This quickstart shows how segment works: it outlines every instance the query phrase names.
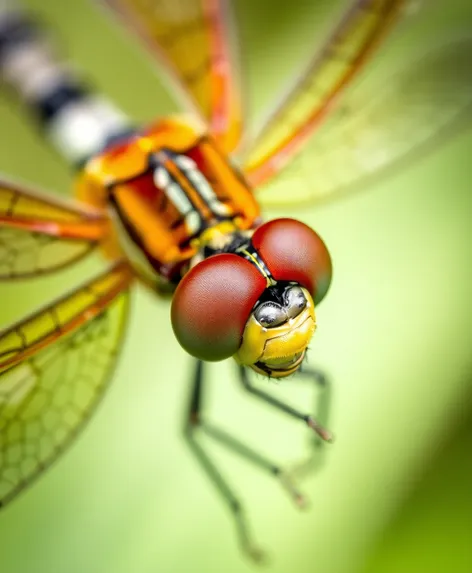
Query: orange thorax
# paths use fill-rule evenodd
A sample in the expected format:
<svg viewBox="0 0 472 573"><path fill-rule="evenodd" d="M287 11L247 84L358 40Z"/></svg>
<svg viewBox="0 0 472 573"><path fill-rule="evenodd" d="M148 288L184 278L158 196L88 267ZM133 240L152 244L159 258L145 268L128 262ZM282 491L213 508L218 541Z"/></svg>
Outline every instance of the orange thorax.
<svg viewBox="0 0 472 573"><path fill-rule="evenodd" d="M182 120L173 118L160 121L146 130L110 148L87 162L78 180L79 199L110 212L110 228L109 239L103 247L108 257L127 256L142 277L160 284L162 280L177 284L190 258L196 254L200 236L208 229L229 220L239 229L247 230L259 222L259 207L243 177L221 152L213 139Z"/></svg>

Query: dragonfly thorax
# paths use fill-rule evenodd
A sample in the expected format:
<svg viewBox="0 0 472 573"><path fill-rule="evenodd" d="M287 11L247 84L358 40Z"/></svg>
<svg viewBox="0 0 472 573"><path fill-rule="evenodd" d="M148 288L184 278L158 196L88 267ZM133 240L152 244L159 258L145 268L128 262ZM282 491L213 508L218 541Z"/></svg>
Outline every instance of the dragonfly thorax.
<svg viewBox="0 0 472 573"><path fill-rule="evenodd" d="M225 241L231 241L232 232L243 232L254 227L259 222L259 208L246 182L221 152L212 139L181 120L172 119L161 121L146 131L110 148L87 163L79 187L79 197L108 210L115 240L112 250L115 257L117 250L130 260L140 277L159 291L165 286L172 290L191 265L192 258L200 256L204 246L222 249Z"/></svg>

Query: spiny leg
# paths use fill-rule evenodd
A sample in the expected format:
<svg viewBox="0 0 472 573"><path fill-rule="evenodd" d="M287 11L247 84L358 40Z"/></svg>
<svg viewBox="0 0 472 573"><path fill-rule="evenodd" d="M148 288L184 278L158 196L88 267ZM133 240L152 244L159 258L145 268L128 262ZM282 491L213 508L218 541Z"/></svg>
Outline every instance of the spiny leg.
<svg viewBox="0 0 472 573"><path fill-rule="evenodd" d="M294 382L310 383L314 385L316 390L316 399L314 409L317 414L317 418L323 426L328 424L329 420L329 413L331 408L332 390L330 381L326 374L320 370L307 367L304 364L294 378ZM290 473L298 480L311 474L319 470L323 464L325 457L324 441L316 434L311 436L310 443L310 454L304 459L293 464Z"/></svg>
<svg viewBox="0 0 472 573"><path fill-rule="evenodd" d="M223 430L205 422L200 422L202 431L207 435L227 447L234 452L272 475L277 477L282 485L299 507L304 508L307 504L307 500L304 495L300 492L287 473L280 466L275 464L251 448Z"/></svg>
<svg viewBox="0 0 472 573"><path fill-rule="evenodd" d="M204 380L204 365L203 361L197 361L194 375L189 407L185 424L185 437L191 449L233 514L240 544L244 552L256 561L263 561L264 553L253 543L242 504L230 486L219 471L202 446L197 440L195 433L197 429L206 427L201 416ZM255 456L253 460L262 465L264 461ZM213 432L210 428L209 436Z"/></svg>
<svg viewBox="0 0 472 573"><path fill-rule="evenodd" d="M191 448L220 493L232 512L234 517L239 539L244 551L257 561L262 560L263 554L252 542L242 505L230 486L221 474L200 443L196 440L196 429L200 431L250 462L277 478L299 507L304 508L307 504L307 500L296 487L289 473L222 429L207 422L202 418L204 383L204 362L197 361L193 380L193 384L185 427L185 436ZM323 380L322 374L314 371L306 374L317 380L321 384Z"/></svg>
<svg viewBox="0 0 472 573"><path fill-rule="evenodd" d="M227 447L232 451L261 469L278 478L282 485L286 490L298 506L302 508L306 506L307 500L301 493L280 466L271 461L221 428L207 422L201 415L202 405L203 381L204 363L198 362L196 368L195 378L190 409L190 413L189 420L191 420L192 428L199 427L200 431L209 437Z"/></svg>
<svg viewBox="0 0 472 573"><path fill-rule="evenodd" d="M247 368L243 366L239 366L239 377L244 389L260 399L292 417L304 421L311 429L315 431L322 440L329 442L334 441L331 432L321 425L321 423L310 415L299 410L275 398L269 394L253 386L249 378Z"/></svg>

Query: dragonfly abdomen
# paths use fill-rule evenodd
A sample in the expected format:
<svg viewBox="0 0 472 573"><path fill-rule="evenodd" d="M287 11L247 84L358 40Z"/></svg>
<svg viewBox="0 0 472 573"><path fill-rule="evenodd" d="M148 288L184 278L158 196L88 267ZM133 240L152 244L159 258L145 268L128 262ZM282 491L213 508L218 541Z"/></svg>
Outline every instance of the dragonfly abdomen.
<svg viewBox="0 0 472 573"><path fill-rule="evenodd" d="M113 142L131 133L131 126L125 115L107 99L94 93L87 85L70 67L56 58L50 43L36 22L31 21L20 11L3 10L0 7L0 79L11 86L20 98L32 111L51 143L66 160L74 165L80 165L91 156L99 152Z"/></svg>

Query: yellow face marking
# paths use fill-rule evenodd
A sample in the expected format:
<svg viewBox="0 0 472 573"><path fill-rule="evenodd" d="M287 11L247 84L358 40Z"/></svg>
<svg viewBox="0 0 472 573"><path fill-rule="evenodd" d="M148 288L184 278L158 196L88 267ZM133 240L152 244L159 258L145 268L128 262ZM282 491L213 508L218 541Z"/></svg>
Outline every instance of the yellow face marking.
<svg viewBox="0 0 472 573"><path fill-rule="evenodd" d="M313 299L306 289L302 289L307 301L305 309L297 316L274 328L265 328L258 322L252 313L245 327L242 343L234 358L241 364L253 367L258 362L267 363L272 375L276 377L287 376L297 369L303 359L304 353L316 329L316 322ZM286 363L290 365L286 368L276 369L277 362L282 365ZM267 374L256 366L254 369ZM271 365L275 366L273 371Z"/></svg>

